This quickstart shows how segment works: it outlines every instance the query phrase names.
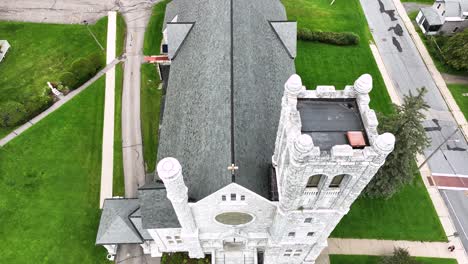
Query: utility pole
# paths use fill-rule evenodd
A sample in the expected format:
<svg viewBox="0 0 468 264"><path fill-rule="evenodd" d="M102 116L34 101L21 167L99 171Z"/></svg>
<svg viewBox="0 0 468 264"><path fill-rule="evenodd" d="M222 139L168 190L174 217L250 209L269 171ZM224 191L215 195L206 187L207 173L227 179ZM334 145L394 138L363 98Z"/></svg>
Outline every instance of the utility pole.
<svg viewBox="0 0 468 264"><path fill-rule="evenodd" d="M421 168L440 148L459 130L459 127L457 127L441 144L422 162L418 167L418 169L422 169Z"/></svg>

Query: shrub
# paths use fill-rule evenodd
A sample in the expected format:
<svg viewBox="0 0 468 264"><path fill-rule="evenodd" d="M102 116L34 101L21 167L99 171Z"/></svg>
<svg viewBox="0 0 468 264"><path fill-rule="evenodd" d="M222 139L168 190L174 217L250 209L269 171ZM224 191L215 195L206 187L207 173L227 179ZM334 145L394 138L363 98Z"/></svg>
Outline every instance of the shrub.
<svg viewBox="0 0 468 264"><path fill-rule="evenodd" d="M393 254L393 256L386 256L381 259L380 264L419 264L421 263L417 261L412 258L407 250L402 248L395 248Z"/></svg>
<svg viewBox="0 0 468 264"><path fill-rule="evenodd" d="M350 45L355 45L359 44L360 39L358 35L354 33L350 32L328 32L312 31L306 28L302 28L298 30L297 35L298 39L306 41L313 41L330 44L343 46Z"/></svg>
<svg viewBox="0 0 468 264"><path fill-rule="evenodd" d="M442 53L448 65L457 70L468 71L468 28L463 31L449 38L443 45L442 49Z"/></svg>
<svg viewBox="0 0 468 264"><path fill-rule="evenodd" d="M64 72L59 78L59 82L65 86L66 86L71 89L73 89L77 88L78 80L76 79L74 74L70 72Z"/></svg>
<svg viewBox="0 0 468 264"><path fill-rule="evenodd" d="M26 119L27 113L25 108L24 105L18 102L14 101L5 101L7 102L0 103L0 127L10 127L15 126L19 124Z"/></svg>
<svg viewBox="0 0 468 264"><path fill-rule="evenodd" d="M90 60L89 60L85 58L80 58L78 59L72 63L70 73L71 71L74 75L77 81L77 86L79 86L86 82L86 81L92 77L95 72L95 67Z"/></svg>

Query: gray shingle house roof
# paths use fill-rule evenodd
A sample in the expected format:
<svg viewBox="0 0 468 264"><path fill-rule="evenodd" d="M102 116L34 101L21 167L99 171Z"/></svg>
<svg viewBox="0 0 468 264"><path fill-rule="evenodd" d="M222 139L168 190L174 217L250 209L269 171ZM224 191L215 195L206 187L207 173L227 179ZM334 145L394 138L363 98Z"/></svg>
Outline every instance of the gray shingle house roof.
<svg viewBox="0 0 468 264"><path fill-rule="evenodd" d="M128 217L139 208L139 199L106 199L104 202L101 218L96 240L96 244L100 245L126 243L142 243L142 238Z"/></svg>
<svg viewBox="0 0 468 264"><path fill-rule="evenodd" d="M437 12L438 11L435 11L433 7L424 7L420 9L427 21L430 25L442 25L443 23L442 19Z"/></svg>
<svg viewBox="0 0 468 264"><path fill-rule="evenodd" d="M138 213L141 215L141 227L145 229L164 228L179 228L181 227L172 205L170 201L167 197L167 192L163 185L155 182L155 183L148 184L139 189L138 194L140 202L140 209Z"/></svg>
<svg viewBox="0 0 468 264"><path fill-rule="evenodd" d="M189 0L175 0L167 5L165 21L165 25L177 16L177 23L194 23L176 52L176 56L171 63L171 68L168 82L163 122L160 135L158 158L173 157L179 160L183 168L184 179L189 191L189 197L194 200L199 200L216 191L233 181L267 198L269 189L268 182L268 170L273 150L280 113L281 98L284 90L283 86L288 77L295 72L294 64L296 31L296 23L286 23L286 11L279 0L239 0L235 1L219 0L194 1ZM232 162L239 167L234 176L226 169ZM152 221L146 223L143 217L143 226L152 226Z"/></svg>

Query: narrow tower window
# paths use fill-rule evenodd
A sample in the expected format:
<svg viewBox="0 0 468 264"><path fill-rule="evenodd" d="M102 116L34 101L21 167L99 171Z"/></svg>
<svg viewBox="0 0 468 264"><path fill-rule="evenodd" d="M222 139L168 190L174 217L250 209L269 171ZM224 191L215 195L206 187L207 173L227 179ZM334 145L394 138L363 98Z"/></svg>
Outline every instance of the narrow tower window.
<svg viewBox="0 0 468 264"><path fill-rule="evenodd" d="M323 175L322 174L319 174L309 177L307 184L307 187L310 188L317 188Z"/></svg>
<svg viewBox="0 0 468 264"><path fill-rule="evenodd" d="M329 186L331 188L339 188L343 180L345 175L343 174L339 175L338 175L333 178Z"/></svg>

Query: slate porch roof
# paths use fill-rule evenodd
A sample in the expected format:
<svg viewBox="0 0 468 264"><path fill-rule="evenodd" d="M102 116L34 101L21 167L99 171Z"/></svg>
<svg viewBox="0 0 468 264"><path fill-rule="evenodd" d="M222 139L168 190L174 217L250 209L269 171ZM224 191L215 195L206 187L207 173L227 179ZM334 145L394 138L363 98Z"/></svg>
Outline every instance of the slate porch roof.
<svg viewBox="0 0 468 264"><path fill-rule="evenodd" d="M183 169L184 178L191 199L198 201L234 181L266 198L269 193L268 169L273 153L284 85L289 76L295 72L294 62L295 48L291 51L291 40L287 39L281 41L279 35L296 37L295 27L270 25L270 21L287 21L285 9L279 0L207 0L203 1L183 0L174 0L167 5L165 21L166 26L177 14L177 23L194 23L192 28L177 51L177 56L172 60L165 102L164 118L161 130L158 151L158 159L173 157L179 160ZM234 176L226 169L233 162L239 167Z"/></svg>
<svg viewBox="0 0 468 264"><path fill-rule="evenodd" d="M106 199L104 202L96 240L96 245L116 244L120 244L124 243L128 244L135 243L142 243L143 239L129 219L129 216L139 208L139 199Z"/></svg>

